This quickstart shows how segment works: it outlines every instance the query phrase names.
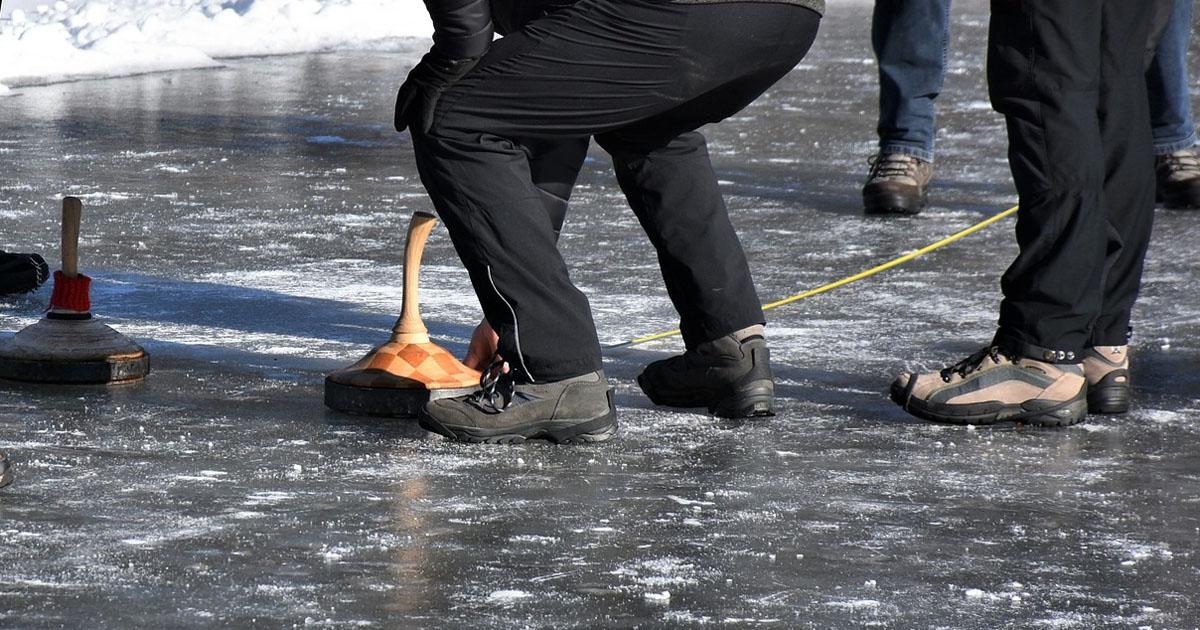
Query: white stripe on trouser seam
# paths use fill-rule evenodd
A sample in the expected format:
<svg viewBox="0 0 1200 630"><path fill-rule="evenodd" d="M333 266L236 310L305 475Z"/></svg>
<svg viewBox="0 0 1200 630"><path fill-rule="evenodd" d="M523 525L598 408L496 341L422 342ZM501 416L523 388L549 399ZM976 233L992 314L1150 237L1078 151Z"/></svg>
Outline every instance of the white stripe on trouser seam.
<svg viewBox="0 0 1200 630"><path fill-rule="evenodd" d="M490 265L486 267L489 280L493 289L497 295L504 303L508 308L512 316L514 331L514 337L520 363L522 368L532 383L536 381L526 366L524 361L520 343L519 327L515 311L506 298L502 295L494 281Z"/></svg>

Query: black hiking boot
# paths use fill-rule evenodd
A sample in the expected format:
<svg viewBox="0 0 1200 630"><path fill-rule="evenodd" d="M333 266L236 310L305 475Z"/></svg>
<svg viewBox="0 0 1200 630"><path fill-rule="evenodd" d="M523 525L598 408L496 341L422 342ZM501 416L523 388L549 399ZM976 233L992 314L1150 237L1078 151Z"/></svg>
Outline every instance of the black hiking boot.
<svg viewBox="0 0 1200 630"><path fill-rule="evenodd" d="M483 373L480 390L465 396L432 400L423 407L417 418L421 427L454 440L472 442L515 444L530 439L544 439L558 444L599 442L607 440L616 434L617 422L610 389L602 371L548 383L514 383L511 373L503 372L506 365L496 364Z"/></svg>
<svg viewBox="0 0 1200 630"><path fill-rule="evenodd" d="M774 383L769 364L769 352L764 337L752 336L741 342L730 334L715 340L700 344L683 354L649 364L638 377L639 386L655 404L674 407L705 407L714 415L729 418L759 417L773 415Z"/></svg>
<svg viewBox="0 0 1200 630"><path fill-rule="evenodd" d="M6 455L3 451L0 451L0 489L10 484L13 480L13 476Z"/></svg>

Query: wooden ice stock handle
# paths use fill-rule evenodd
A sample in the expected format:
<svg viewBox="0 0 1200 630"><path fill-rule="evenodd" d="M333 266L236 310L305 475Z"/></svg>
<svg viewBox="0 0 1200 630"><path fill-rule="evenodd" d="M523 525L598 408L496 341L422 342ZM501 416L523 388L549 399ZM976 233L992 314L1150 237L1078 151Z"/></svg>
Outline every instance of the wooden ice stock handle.
<svg viewBox="0 0 1200 630"><path fill-rule="evenodd" d="M62 273L68 278L75 278L78 274L78 244L80 231L82 208L81 200L75 197L68 196L63 198L61 244L62 266Z"/></svg>
<svg viewBox="0 0 1200 630"><path fill-rule="evenodd" d="M419 280L422 255L426 242L438 221L437 216L424 212L415 212L407 234L404 261L403 296L401 316L393 329L393 340L402 343L429 343L427 328L420 317Z"/></svg>

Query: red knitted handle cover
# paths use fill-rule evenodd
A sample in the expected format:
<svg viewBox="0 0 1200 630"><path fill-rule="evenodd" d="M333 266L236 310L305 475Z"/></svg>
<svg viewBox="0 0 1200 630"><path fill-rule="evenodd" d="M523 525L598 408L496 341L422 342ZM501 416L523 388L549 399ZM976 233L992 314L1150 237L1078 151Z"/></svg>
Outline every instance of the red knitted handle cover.
<svg viewBox="0 0 1200 630"><path fill-rule="evenodd" d="M90 286L91 280L88 276L80 274L73 278L68 278L60 271L54 271L54 284L50 306L51 310L66 310L80 312L90 312Z"/></svg>

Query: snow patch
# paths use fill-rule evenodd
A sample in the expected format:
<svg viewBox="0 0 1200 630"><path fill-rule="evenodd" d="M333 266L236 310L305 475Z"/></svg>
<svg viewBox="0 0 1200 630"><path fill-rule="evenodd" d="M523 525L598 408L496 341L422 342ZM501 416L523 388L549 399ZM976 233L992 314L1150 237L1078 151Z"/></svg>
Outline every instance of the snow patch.
<svg viewBox="0 0 1200 630"><path fill-rule="evenodd" d="M857 599L855 600L848 600L825 602L825 606L848 609L849 610L857 610L878 609L881 604L879 601L870 599Z"/></svg>
<svg viewBox="0 0 1200 630"><path fill-rule="evenodd" d="M532 594L521 590L496 590L489 594L487 600L493 603L511 603L532 597Z"/></svg>
<svg viewBox="0 0 1200 630"><path fill-rule="evenodd" d="M218 59L228 57L296 53L336 49L379 48L381 40L405 37L428 37L433 31L423 3L388 0L172 0L78 0L40 6L38 11L13 10L0 25L0 94L12 86L44 84L74 79L129 75L158 71L222 66Z"/></svg>

